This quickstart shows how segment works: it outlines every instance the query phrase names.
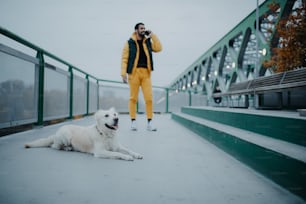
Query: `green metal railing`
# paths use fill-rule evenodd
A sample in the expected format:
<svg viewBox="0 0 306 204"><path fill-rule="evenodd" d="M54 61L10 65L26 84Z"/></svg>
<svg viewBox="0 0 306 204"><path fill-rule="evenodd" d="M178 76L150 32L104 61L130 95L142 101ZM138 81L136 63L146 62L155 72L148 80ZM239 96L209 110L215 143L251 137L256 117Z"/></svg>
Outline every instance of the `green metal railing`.
<svg viewBox="0 0 306 204"><path fill-rule="evenodd" d="M45 59L44 61L45 56L47 56L69 67L70 77L71 77L70 84L70 103L69 118L73 118L73 99L72 101L73 95L73 71L77 71L85 75L86 77L87 83L89 83L89 78L91 78L97 81L97 82L102 81L104 81L93 76L76 67L62 59L45 50L22 38L7 30L3 28L1 28L1 34L7 37L28 47L34 49L37 53L36 58L37 58L39 62L38 67L39 65L38 83L39 81L38 88L38 116L37 123L38 125L42 125L44 120L44 91L45 69ZM88 102L87 104L85 116L89 114L88 107ZM89 96L90 95L87 95L87 101ZM90 87L88 86L87 86L87 90ZM88 90L87 91L88 94Z"/></svg>
<svg viewBox="0 0 306 204"><path fill-rule="evenodd" d="M282 19L286 19L290 13L292 13L297 5L300 4L298 0L266 0L232 29L223 37L197 59L171 82L170 87L180 91L187 91L198 92L207 95L209 105L216 106L230 106L237 107L237 98L224 98L220 104L215 103L213 94L218 91L226 94L231 84L237 83L248 80L257 78L261 76L270 75L274 74L272 69L267 69L261 64L271 57L272 48L277 46L279 38L275 29L278 22ZM272 12L268 6L274 2L279 8L276 13ZM250 96L247 104L253 105L254 96ZM246 107L244 104L238 107ZM305 0L301 1L305 3Z"/></svg>
<svg viewBox="0 0 306 204"><path fill-rule="evenodd" d="M0 85L0 128L11 127L31 123L38 125L43 125L45 121L63 118L72 118L78 116L85 116L93 113L98 109L113 106L121 112L128 112L128 105L129 93L127 85L117 81L100 79L88 73L68 62L9 31L4 28L0 27L0 39L4 41L8 40L7 44L0 43L0 66L1 70ZM205 98L197 99L197 95L190 92L182 93L178 93L174 90L166 87L153 86L154 108L154 112L167 113L179 110L181 106L196 105L202 105L206 103ZM19 44L36 52L36 56L26 53L16 46L7 46L11 41ZM141 113L145 111L143 98L140 93L138 104L138 112ZM28 80L26 76L17 76L19 72L24 72L28 66L31 74ZM17 86L20 86L22 91L18 91ZM54 65L55 62L61 65ZM51 60L55 61L50 63Z"/></svg>

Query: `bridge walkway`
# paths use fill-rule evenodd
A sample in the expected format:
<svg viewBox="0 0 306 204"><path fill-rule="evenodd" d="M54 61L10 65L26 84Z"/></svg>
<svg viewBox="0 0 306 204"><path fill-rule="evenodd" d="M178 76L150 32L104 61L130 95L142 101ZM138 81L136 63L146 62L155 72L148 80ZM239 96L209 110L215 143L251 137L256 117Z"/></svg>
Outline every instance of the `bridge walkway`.
<svg viewBox="0 0 306 204"><path fill-rule="evenodd" d="M47 148L25 149L23 146L25 142L52 134L61 126L67 124L89 125L94 123L93 116L35 129L0 138L0 203L7 204L23 203L27 204L38 203L50 204L59 203L73 204L90 203L110 203L114 204L131 203L150 203L154 204L165 203L169 204L174 203L232 203L239 204L276 203L281 204L290 203L305 203L304 201L256 172L173 120L169 114L156 114L154 121L158 128L158 132L149 132L145 130L145 115L139 115L138 120L139 129L136 133L129 130L130 123L128 115L120 115L120 127L118 131L121 143L127 146L131 149L144 155L144 159L131 162L120 160L99 159L84 153L59 151Z"/></svg>

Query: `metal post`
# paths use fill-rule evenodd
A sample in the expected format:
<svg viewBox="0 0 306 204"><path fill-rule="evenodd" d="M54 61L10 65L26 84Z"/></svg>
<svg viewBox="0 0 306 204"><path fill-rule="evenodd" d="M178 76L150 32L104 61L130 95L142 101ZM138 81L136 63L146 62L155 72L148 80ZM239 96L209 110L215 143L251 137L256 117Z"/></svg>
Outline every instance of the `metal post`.
<svg viewBox="0 0 306 204"><path fill-rule="evenodd" d="M69 69L70 77L70 89L69 93L70 92L69 107L69 118L72 119L73 117L73 77L74 79L73 74L73 69L70 65Z"/></svg>
<svg viewBox="0 0 306 204"><path fill-rule="evenodd" d="M96 81L97 85L97 108L96 106L97 110L99 110L99 87L100 89L99 84L99 80Z"/></svg>
<svg viewBox="0 0 306 204"><path fill-rule="evenodd" d="M255 69L254 78L258 78L259 76L259 8L258 1L260 0L256 0L256 35L256 56ZM254 102L254 108L257 108L259 104L259 96L254 93L253 104Z"/></svg>
<svg viewBox="0 0 306 204"><path fill-rule="evenodd" d="M44 70L44 61L43 52L41 51L37 51L36 59L37 57L39 61L39 69L38 74L39 72L38 83L38 114L37 125L43 125L44 109Z"/></svg>
<svg viewBox="0 0 306 204"><path fill-rule="evenodd" d="M169 88L164 89L166 90L166 113L169 113Z"/></svg>
<svg viewBox="0 0 306 204"><path fill-rule="evenodd" d="M256 0L257 4L256 2L256 55L255 70L255 78L259 77L259 42L258 44L259 38L259 9L258 0Z"/></svg>
<svg viewBox="0 0 306 204"><path fill-rule="evenodd" d="M86 96L86 115L89 115L89 84L90 86L89 79L89 75L86 75L87 84L87 88L86 93L87 91Z"/></svg>

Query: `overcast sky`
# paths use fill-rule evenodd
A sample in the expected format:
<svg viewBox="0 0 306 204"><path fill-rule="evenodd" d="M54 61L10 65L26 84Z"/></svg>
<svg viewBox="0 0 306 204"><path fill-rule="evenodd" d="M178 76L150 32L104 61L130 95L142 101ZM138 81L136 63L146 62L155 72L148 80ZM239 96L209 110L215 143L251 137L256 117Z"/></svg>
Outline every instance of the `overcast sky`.
<svg viewBox="0 0 306 204"><path fill-rule="evenodd" d="M256 8L256 0L137 0L32 0L0 0L0 25L5 28L61 58L79 68L101 79L120 81L121 56L123 45L129 38L134 30L134 25L139 22L145 23L146 28L157 34L163 45L163 52L153 54L155 69L152 76L154 85L167 86L172 81L201 55L234 27ZM259 4L264 1L260 0Z"/></svg>

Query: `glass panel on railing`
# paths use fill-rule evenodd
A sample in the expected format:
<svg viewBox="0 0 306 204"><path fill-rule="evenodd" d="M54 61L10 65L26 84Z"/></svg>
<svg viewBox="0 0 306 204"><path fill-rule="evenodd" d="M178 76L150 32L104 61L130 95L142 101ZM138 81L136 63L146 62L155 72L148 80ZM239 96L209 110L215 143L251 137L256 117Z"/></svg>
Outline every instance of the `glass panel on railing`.
<svg viewBox="0 0 306 204"><path fill-rule="evenodd" d="M169 112L179 112L182 106L188 106L189 104L189 96L188 92L183 92L169 91Z"/></svg>
<svg viewBox="0 0 306 204"><path fill-rule="evenodd" d="M166 110L166 93L165 89L159 88L153 88L153 112L158 113L164 113ZM138 103L138 112L141 113L145 113L146 111L145 106L145 102L143 94L141 90L141 88L139 92Z"/></svg>
<svg viewBox="0 0 306 204"><path fill-rule="evenodd" d="M70 97L69 92L69 73L64 71L60 70L57 68L54 70L46 67L45 71L44 92L44 120L48 120L57 118L61 118L68 117L69 115L69 101Z"/></svg>
<svg viewBox="0 0 306 204"><path fill-rule="evenodd" d="M129 94L129 90L127 86L110 86L100 85L99 90L99 109L108 109L112 107L114 107L118 112L123 113L127 113L129 112L128 108Z"/></svg>
<svg viewBox="0 0 306 204"><path fill-rule="evenodd" d="M16 125L21 124L37 121L37 91L35 81L35 64L5 53L0 51L1 72L0 75L0 127L8 127Z"/></svg>
<svg viewBox="0 0 306 204"><path fill-rule="evenodd" d="M73 86L73 115L81 115L86 114L87 95L87 80L78 76L74 75Z"/></svg>
<svg viewBox="0 0 306 204"><path fill-rule="evenodd" d="M208 105L207 96L208 95L198 94L192 94L192 104L190 105L195 106L206 106Z"/></svg>
<svg viewBox="0 0 306 204"><path fill-rule="evenodd" d="M97 111L98 103L98 84L93 82L90 82L89 85L89 113L93 113Z"/></svg>
<svg viewBox="0 0 306 204"><path fill-rule="evenodd" d="M167 103L166 93L165 89L157 88L153 88L153 111L157 113L164 113L166 111L166 107Z"/></svg>

